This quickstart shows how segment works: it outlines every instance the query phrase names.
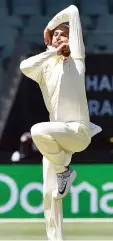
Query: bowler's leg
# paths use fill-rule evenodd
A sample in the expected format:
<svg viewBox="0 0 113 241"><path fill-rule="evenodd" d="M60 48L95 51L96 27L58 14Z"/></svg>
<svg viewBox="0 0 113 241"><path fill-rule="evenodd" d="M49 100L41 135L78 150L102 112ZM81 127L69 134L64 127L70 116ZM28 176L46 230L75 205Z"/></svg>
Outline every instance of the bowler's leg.
<svg viewBox="0 0 113 241"><path fill-rule="evenodd" d="M46 227L48 239L51 241L59 241L63 240L62 233L63 233L62 226L63 221L62 206L62 200L55 200L52 196L52 192L54 188L55 190L57 180L56 178L56 174L54 166L55 165L44 157L43 160L43 190L44 208L44 212L46 223Z"/></svg>

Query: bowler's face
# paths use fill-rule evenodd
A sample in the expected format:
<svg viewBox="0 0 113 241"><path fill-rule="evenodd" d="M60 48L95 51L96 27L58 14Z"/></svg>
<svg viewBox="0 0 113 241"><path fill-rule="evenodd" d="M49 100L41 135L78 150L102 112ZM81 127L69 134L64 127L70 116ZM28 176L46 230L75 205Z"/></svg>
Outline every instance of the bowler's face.
<svg viewBox="0 0 113 241"><path fill-rule="evenodd" d="M69 28L65 26L61 25L63 26L58 26L55 30L53 34L52 41L52 46L57 48L60 44L64 43L68 43L69 41Z"/></svg>

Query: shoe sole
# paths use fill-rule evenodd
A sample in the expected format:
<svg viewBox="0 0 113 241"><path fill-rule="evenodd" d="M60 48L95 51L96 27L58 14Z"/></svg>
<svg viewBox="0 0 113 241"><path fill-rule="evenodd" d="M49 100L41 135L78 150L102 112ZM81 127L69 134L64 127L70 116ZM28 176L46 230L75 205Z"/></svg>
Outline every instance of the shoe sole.
<svg viewBox="0 0 113 241"><path fill-rule="evenodd" d="M74 169L72 173L71 174L71 178L70 176L71 182L71 186L72 184L75 179L77 175L76 171ZM59 197L54 197L55 200L59 200L66 196L70 191L70 190L67 192L66 192Z"/></svg>

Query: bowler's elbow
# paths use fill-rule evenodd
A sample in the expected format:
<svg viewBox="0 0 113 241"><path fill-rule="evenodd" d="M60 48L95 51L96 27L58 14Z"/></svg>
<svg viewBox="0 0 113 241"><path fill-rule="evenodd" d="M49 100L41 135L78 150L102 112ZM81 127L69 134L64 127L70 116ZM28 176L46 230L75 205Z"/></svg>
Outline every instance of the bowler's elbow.
<svg viewBox="0 0 113 241"><path fill-rule="evenodd" d="M25 67L25 63L24 65L25 61L24 59L20 64L20 69L23 73L26 68Z"/></svg>
<svg viewBox="0 0 113 241"><path fill-rule="evenodd" d="M79 14L79 12L78 8L74 5L70 5L70 7L69 7L72 13L73 12L75 14Z"/></svg>
<svg viewBox="0 0 113 241"><path fill-rule="evenodd" d="M38 70L37 72L37 68L34 67L33 69L33 66L29 64L28 66L28 61L27 60L23 60L20 64L20 69L23 74L27 77L31 79L36 81Z"/></svg>
<svg viewBox="0 0 113 241"><path fill-rule="evenodd" d="M23 74L27 76L28 76L28 68L26 66L25 61L27 60L23 60L20 64L20 69Z"/></svg>

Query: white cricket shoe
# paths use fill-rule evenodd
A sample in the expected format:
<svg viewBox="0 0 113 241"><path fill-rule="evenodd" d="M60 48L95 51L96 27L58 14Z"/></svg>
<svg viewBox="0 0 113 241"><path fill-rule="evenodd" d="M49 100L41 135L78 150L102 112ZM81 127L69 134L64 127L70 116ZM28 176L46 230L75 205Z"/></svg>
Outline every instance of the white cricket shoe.
<svg viewBox="0 0 113 241"><path fill-rule="evenodd" d="M57 183L58 185L53 192L52 195L54 199L61 199L67 195L71 189L72 182L74 181L77 174L76 174L75 170L74 170L71 168L68 169L68 170L62 173L58 173L57 176Z"/></svg>

